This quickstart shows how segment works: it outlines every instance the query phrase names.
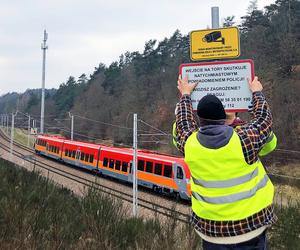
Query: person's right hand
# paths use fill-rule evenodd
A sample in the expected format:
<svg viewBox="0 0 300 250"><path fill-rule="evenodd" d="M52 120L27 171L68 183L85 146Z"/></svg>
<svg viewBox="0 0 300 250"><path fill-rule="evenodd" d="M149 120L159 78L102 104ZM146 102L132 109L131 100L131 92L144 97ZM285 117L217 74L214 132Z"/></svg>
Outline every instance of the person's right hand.
<svg viewBox="0 0 300 250"><path fill-rule="evenodd" d="M248 79L249 89L250 89L252 93L257 92L259 92L263 90L263 89L262 85L258 79L258 78L259 77L255 76L253 81L252 81Z"/></svg>
<svg viewBox="0 0 300 250"><path fill-rule="evenodd" d="M177 84L178 83L177 87L181 94L182 95L186 95L184 94L190 95L197 85L199 83L195 83L189 84L188 82L188 78L186 75L183 80L181 75L179 75Z"/></svg>

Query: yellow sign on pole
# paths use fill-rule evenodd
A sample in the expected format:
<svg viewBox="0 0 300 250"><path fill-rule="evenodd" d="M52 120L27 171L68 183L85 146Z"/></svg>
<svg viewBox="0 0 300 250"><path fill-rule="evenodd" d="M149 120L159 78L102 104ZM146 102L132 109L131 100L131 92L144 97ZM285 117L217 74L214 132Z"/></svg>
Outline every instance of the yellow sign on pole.
<svg viewBox="0 0 300 250"><path fill-rule="evenodd" d="M202 30L192 31L190 34L190 54L191 60L197 61L198 60L208 60L230 58L235 58L240 56L240 44L239 31L237 27L230 27L228 28L220 28L216 29Z"/></svg>

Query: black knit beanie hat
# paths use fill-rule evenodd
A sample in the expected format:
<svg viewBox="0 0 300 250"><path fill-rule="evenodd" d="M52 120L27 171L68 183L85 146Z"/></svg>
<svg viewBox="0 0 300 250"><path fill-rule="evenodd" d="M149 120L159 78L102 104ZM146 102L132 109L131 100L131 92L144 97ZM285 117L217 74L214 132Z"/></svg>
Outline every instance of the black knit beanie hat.
<svg viewBox="0 0 300 250"><path fill-rule="evenodd" d="M226 114L223 106L221 102L216 96L212 95L205 95L199 102L197 108L197 113L199 117L199 118L211 120L222 120L226 119Z"/></svg>

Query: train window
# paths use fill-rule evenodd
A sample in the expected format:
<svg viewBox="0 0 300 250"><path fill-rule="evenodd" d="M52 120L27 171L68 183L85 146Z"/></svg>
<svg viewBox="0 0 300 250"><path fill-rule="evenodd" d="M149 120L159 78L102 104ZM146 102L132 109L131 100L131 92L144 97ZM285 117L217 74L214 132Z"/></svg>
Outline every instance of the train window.
<svg viewBox="0 0 300 250"><path fill-rule="evenodd" d="M81 158L80 158L83 162L84 160L85 154L82 152L81 153Z"/></svg>
<svg viewBox="0 0 300 250"><path fill-rule="evenodd" d="M152 162L148 162L147 160L146 165L146 172L151 173L153 172L153 163Z"/></svg>
<svg viewBox="0 0 300 250"><path fill-rule="evenodd" d="M144 171L144 160L138 160L138 170L143 171Z"/></svg>
<svg viewBox="0 0 300 250"><path fill-rule="evenodd" d="M57 150L57 154L61 153L60 152L60 148L58 146Z"/></svg>
<svg viewBox="0 0 300 250"><path fill-rule="evenodd" d="M117 160L116 159L115 168L116 170L120 170L121 166L121 161Z"/></svg>
<svg viewBox="0 0 300 250"><path fill-rule="evenodd" d="M154 172L155 174L160 175L162 174L162 164L156 163L155 162Z"/></svg>
<svg viewBox="0 0 300 250"><path fill-rule="evenodd" d="M74 149L72 152L72 158L75 158L76 152Z"/></svg>
<svg viewBox="0 0 300 250"><path fill-rule="evenodd" d="M177 167L177 179L183 179L183 172L181 167Z"/></svg>
<svg viewBox="0 0 300 250"><path fill-rule="evenodd" d="M109 168L112 168L113 170L114 166L114 161L115 160L111 159L109 161Z"/></svg>
<svg viewBox="0 0 300 250"><path fill-rule="evenodd" d="M85 161L88 162L89 158L89 154L85 154Z"/></svg>
<svg viewBox="0 0 300 250"><path fill-rule="evenodd" d="M170 165L164 165L164 174L162 174L166 177L167 177L171 178L172 176L172 166Z"/></svg>
<svg viewBox="0 0 300 250"><path fill-rule="evenodd" d="M65 149L65 156L69 155L68 154L68 149Z"/></svg>
<svg viewBox="0 0 300 250"><path fill-rule="evenodd" d="M95 156L91 154L89 160L90 163L93 163L94 157Z"/></svg>
<svg viewBox="0 0 300 250"><path fill-rule="evenodd" d="M108 166L108 158L104 158L103 161L103 166L106 167Z"/></svg>
<svg viewBox="0 0 300 250"><path fill-rule="evenodd" d="M132 162L130 162L130 173L132 173Z"/></svg>
<svg viewBox="0 0 300 250"><path fill-rule="evenodd" d="M128 167L128 163L126 162L122 162L122 170L123 172L127 172Z"/></svg>
<svg viewBox="0 0 300 250"><path fill-rule="evenodd" d="M68 156L71 157L72 153L72 152L73 151L69 150Z"/></svg>

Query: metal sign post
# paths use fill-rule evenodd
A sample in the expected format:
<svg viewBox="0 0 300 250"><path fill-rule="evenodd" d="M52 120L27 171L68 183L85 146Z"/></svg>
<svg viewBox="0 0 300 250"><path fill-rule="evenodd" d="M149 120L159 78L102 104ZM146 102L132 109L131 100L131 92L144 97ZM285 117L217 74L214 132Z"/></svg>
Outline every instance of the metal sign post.
<svg viewBox="0 0 300 250"><path fill-rule="evenodd" d="M74 138L74 115L71 115L71 140L75 139Z"/></svg>
<svg viewBox="0 0 300 250"><path fill-rule="evenodd" d="M8 131L9 119L9 115L6 115L6 132L8 136Z"/></svg>
<svg viewBox="0 0 300 250"><path fill-rule="evenodd" d="M212 7L211 9L212 25L212 29L220 28L219 27L219 7Z"/></svg>
<svg viewBox="0 0 300 250"><path fill-rule="evenodd" d="M31 124L30 119L31 119L29 114L28 119L28 148L30 145L30 122Z"/></svg>
<svg viewBox="0 0 300 250"><path fill-rule="evenodd" d="M11 133L10 148L10 156L9 158L11 162L12 160L13 147L14 133L14 119L15 115L13 113L12 116L11 129Z"/></svg>
<svg viewBox="0 0 300 250"><path fill-rule="evenodd" d="M133 185L133 216L137 216L138 203L137 182L137 114L134 114L133 118L133 158L132 167Z"/></svg>

